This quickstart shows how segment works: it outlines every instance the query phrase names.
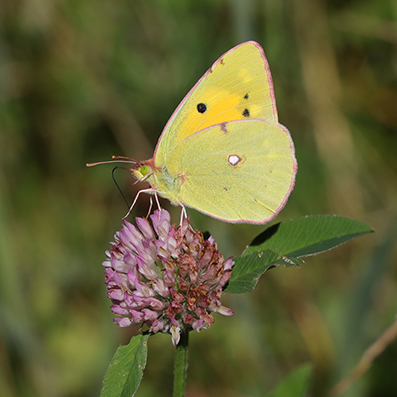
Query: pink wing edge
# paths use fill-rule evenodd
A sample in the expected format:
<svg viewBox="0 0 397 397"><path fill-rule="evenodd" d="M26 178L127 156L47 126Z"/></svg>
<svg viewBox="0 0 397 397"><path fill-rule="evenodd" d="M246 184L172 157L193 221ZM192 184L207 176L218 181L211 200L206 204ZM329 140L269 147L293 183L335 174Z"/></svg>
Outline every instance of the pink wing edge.
<svg viewBox="0 0 397 397"><path fill-rule="evenodd" d="M268 81L272 103L273 113L275 120L278 121L278 115L277 111L275 95L274 90L274 86L272 78L269 64L263 49L257 42L253 41L249 41L245 43L241 43L244 44L249 43L255 45L258 49L262 57L264 64ZM240 46L235 47L236 48Z"/></svg>
<svg viewBox="0 0 397 397"><path fill-rule="evenodd" d="M295 150L293 142L290 133L286 127L278 123L273 123L262 119L258 119L278 126L282 128L286 134L288 138L290 143L290 147L293 163L293 169L290 186L282 201L279 206L271 216L261 221L256 221L258 222L243 219L239 220L233 221L219 217L217 217L203 211L197 210L202 213L215 219L221 220L228 223L236 224L241 223L261 225L259 224L265 224L269 222L275 218L285 206L292 191L294 189L297 170L298 168L297 161L295 155ZM233 123L233 121L230 122Z"/></svg>
<svg viewBox="0 0 397 397"><path fill-rule="evenodd" d="M260 44L254 41L246 41L232 48L218 58L213 64L196 83L186 95L176 108L167 122L159 138L154 151L153 158L154 159L156 158L157 150L162 138L170 123L174 118L174 117L180 110L192 93L204 78L210 73L212 73L212 70L222 59L225 56L229 53L234 51L238 48L244 45L251 44L255 46L259 51L263 60L266 73L270 90L270 94L272 102L273 112L274 117L278 121L277 109L275 100L274 87L269 65L263 49Z"/></svg>

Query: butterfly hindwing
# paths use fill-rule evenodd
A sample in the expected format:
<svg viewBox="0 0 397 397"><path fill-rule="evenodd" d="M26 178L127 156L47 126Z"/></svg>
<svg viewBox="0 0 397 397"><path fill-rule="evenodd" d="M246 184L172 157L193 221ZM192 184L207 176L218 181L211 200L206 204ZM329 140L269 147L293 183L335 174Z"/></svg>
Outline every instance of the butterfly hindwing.
<svg viewBox="0 0 397 397"><path fill-rule="evenodd" d="M167 162L167 170L170 175L183 181L179 191L175 198L186 205L216 218L231 222L264 223L274 217L283 207L294 184L296 168L293 145L289 134L284 126L264 120L253 119L224 123L210 127L186 139L178 145Z"/></svg>

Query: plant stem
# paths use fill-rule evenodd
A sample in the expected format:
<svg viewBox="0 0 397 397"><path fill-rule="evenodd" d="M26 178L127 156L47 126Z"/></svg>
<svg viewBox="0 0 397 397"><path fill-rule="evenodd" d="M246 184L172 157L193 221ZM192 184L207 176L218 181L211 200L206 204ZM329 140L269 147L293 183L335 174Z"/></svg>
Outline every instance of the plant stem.
<svg viewBox="0 0 397 397"><path fill-rule="evenodd" d="M186 382L188 365L188 350L189 332L182 332L180 336L180 341L176 347L176 351L174 367L174 384L173 397L184 397L185 395Z"/></svg>

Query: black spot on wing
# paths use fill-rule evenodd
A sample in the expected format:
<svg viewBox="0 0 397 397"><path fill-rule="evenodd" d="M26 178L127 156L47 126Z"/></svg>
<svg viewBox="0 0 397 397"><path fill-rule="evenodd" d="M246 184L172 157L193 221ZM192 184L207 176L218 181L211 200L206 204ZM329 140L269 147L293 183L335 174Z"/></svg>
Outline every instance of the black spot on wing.
<svg viewBox="0 0 397 397"><path fill-rule="evenodd" d="M207 106L203 103L199 103L197 106L197 109L199 113L203 113L207 110Z"/></svg>
<svg viewBox="0 0 397 397"><path fill-rule="evenodd" d="M250 113L248 109L247 108L245 109L244 110L242 114L243 116L247 118L250 117Z"/></svg>
<svg viewBox="0 0 397 397"><path fill-rule="evenodd" d="M248 100L249 98L249 93L247 93L244 95L244 99Z"/></svg>

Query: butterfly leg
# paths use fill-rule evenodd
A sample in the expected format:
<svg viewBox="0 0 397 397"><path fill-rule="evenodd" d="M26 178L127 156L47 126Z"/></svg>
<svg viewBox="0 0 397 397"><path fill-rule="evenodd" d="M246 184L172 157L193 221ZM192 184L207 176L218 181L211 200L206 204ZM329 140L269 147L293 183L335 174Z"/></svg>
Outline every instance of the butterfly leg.
<svg viewBox="0 0 397 397"><path fill-rule="evenodd" d="M155 198L159 211L163 210L162 209L159 202L158 196L156 191L154 191L154 194Z"/></svg>
<svg viewBox="0 0 397 397"><path fill-rule="evenodd" d="M151 196L150 199L150 204L149 209L146 216L146 218L147 220L151 212L153 205L153 201Z"/></svg>
<svg viewBox="0 0 397 397"><path fill-rule="evenodd" d="M181 206L180 226L181 226L183 222L183 220L187 218L187 214L185 206L181 203L178 204Z"/></svg>
<svg viewBox="0 0 397 397"><path fill-rule="evenodd" d="M159 213L159 222L160 220L160 216L162 209L159 202L158 196L156 191L154 191L154 194L156 202L158 207ZM150 209L148 214L148 216L150 212L152 207L152 199L150 200L151 204Z"/></svg>
<svg viewBox="0 0 397 397"><path fill-rule="evenodd" d="M136 203L138 198L141 193L155 193L155 190L151 188L147 188L149 189L145 189L138 191L137 195L136 195L134 200L128 211L126 215L122 218L123 220L127 218L131 212ZM158 202L158 199L157 200Z"/></svg>

